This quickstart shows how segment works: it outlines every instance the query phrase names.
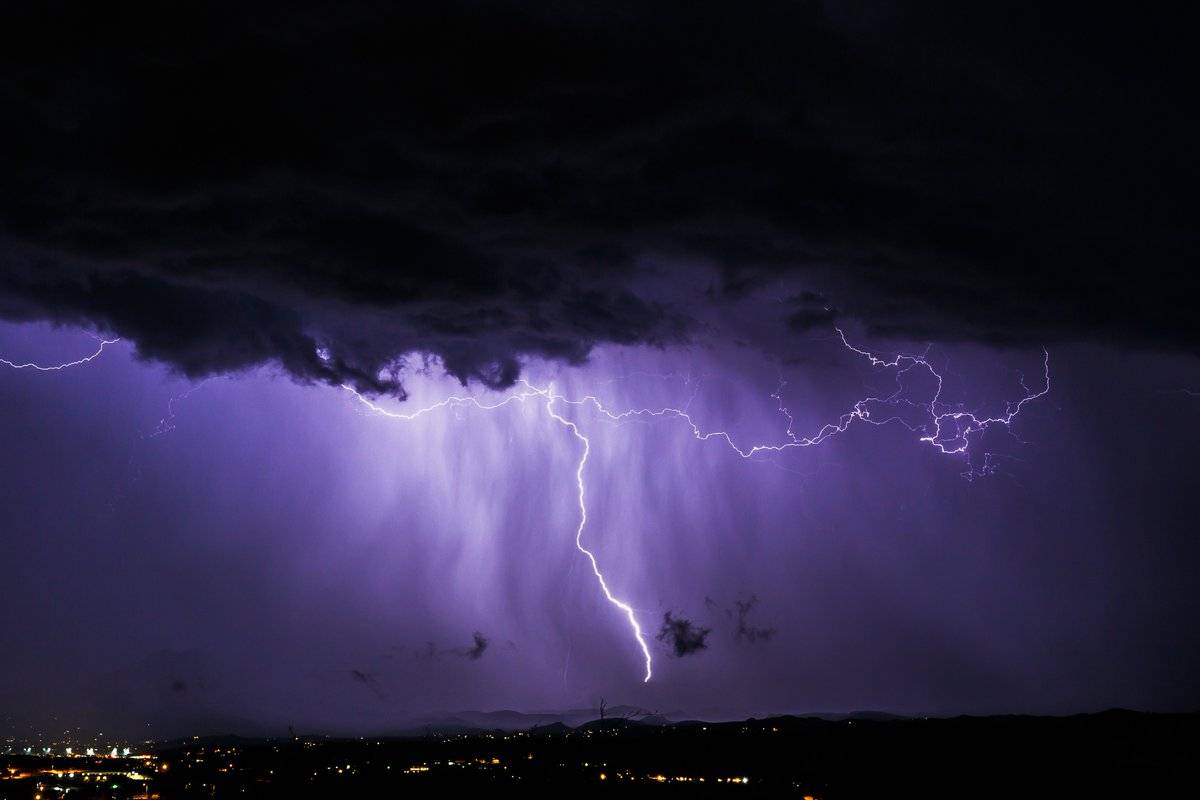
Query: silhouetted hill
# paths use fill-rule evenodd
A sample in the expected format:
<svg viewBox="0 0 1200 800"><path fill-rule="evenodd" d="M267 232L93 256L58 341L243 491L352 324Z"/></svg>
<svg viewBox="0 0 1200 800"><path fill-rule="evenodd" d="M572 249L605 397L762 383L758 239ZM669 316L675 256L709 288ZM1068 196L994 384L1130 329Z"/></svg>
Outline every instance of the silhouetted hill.
<svg viewBox="0 0 1200 800"><path fill-rule="evenodd" d="M788 715L724 722L683 721L675 723L619 718L591 719L573 728L559 721L510 733L487 731L422 732L407 738L321 738L254 740L237 737L208 737L178 741L159 756L173 768L154 777L153 791L163 799L197 796L186 787L206 786L204 795L262 798L384 796L452 791L562 791L585 795L607 788L623 796L660 795L666 782L688 792L731 794L724 784L736 783L738 796L813 796L825 800L915 796L940 798L1045 797L1178 797L1194 777L1194 742L1200 740L1200 714L1152 714L1112 710L1064 717L1009 716L936 718L904 718L868 713L848 714L837 720ZM216 761L204 755L217 746L226 749Z"/></svg>

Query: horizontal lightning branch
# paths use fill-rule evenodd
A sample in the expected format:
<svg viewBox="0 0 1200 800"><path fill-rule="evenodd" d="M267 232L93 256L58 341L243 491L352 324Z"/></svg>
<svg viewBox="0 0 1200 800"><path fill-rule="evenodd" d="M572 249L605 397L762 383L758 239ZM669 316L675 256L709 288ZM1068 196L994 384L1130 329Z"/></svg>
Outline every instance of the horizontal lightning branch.
<svg viewBox="0 0 1200 800"><path fill-rule="evenodd" d="M370 410L385 417L408 422L445 409L467 406L490 412L516 402L535 400L543 404L548 416L566 430L582 445L575 472L580 517L575 536L575 546L588 560L606 600L626 617L645 662L644 682L651 680L653 661L646 639L633 607L613 594L592 550L585 547L583 535L588 521L584 473L592 445L577 423L561 415L555 405L590 406L603 418L618 423L637 418L677 418L684 422L698 441L721 440L737 455L746 460L758 455L814 446L844 432L856 421L878 426L896 423L919 435L917 440L935 448L942 454L963 456L969 462L964 477L973 478L994 473L990 452L984 454L981 466L972 466L970 455L971 444L993 425L1008 429L1026 405L1048 394L1051 386L1048 351L1043 350L1043 388L1031 390L1022 377L1020 384L1025 393L1019 400L1006 402L1004 413L993 416L982 415L942 401L943 377L925 355L899 354L888 360L851 344L841 329L836 329L843 347L868 361L872 368L894 370L898 390L885 397L863 397L837 419L804 436L794 433L794 418L783 402L783 382L771 396L786 422L783 438L775 442L739 444L727 430L704 430L684 407L643 408L611 411L593 394L572 400L555 392L553 385L540 388L520 379L517 390L490 403L471 396L450 396L434 404L406 413L393 411L376 404L349 385L342 386ZM100 339L96 352L76 360L55 365L14 362L0 357L0 364L19 370L50 372L85 365L102 354L105 348L121 339ZM903 377L913 371L924 372L936 381L936 389L927 401L921 402L904 397ZM908 421L900 410L922 415L919 422Z"/></svg>
<svg viewBox="0 0 1200 800"><path fill-rule="evenodd" d="M827 423L807 436L798 436L793 430L794 419L783 403L782 394L783 382L771 398L777 400L777 409L787 422L784 439L774 443L739 445L729 433L723 430L705 431L695 422L686 408L633 409L615 413L609 411L593 395L565 403L592 404L602 416L617 422L636 417L671 417L683 420L690 428L694 437L700 441L721 440L740 457L746 459L764 453L776 453L795 448L810 447L846 431L855 420L878 426L897 423L920 435L919 440L948 455L969 455L971 441L992 426L1009 427L1026 404L1048 394L1050 390L1049 353L1043 349L1044 386L1036 391L1030 390L1021 379L1025 395L1018 401L1007 403L1005 413L994 417L982 416L942 403L943 378L926 357L900 354L889 361L849 344L842 329L836 329L842 343L848 350L867 359L873 367L895 369L899 389L887 397L866 397L858 401L834 422ZM923 403L900 397L904 387L898 383L903 375L914 370L923 370L935 379L937 388L930 400ZM881 408L902 408L921 410L926 416L925 421L915 425L896 413L879 414ZM989 454L985 454L984 463L977 469L968 464L967 478L981 477L993 471Z"/></svg>
<svg viewBox="0 0 1200 800"><path fill-rule="evenodd" d="M684 421L698 441L721 440L738 456L747 460L759 454L813 446L847 430L857 420L879 427L895 422L919 434L919 440L948 455L961 455L968 458L967 479L992 473L991 455L986 453L981 467L970 466L969 453L972 441L993 425L1008 428L1027 403L1042 397L1050 391L1049 353L1043 350L1044 387L1036 391L1028 389L1022 377L1023 398L1006 403L1005 413L995 416L980 415L942 403L943 378L924 354L920 356L900 354L889 361L850 344L841 328L836 331L846 349L868 360L872 367L895 370L898 390L887 397L864 397L838 418L804 437L793 432L794 419L783 403L783 382L771 396L788 425L780 442L739 445L726 430L705 431L691 416L686 407L643 408L612 412L593 394L573 400L555 392L553 385L541 388L519 379L518 390L488 404L470 396L453 396L406 414L381 408L348 384L342 386L373 412L397 420L412 421L439 410L467 405L488 412L514 403L535 399L543 403L548 415L578 440L583 447L575 470L580 518L575 537L575 547L588 559L605 598L626 617L645 660L644 683L652 678L653 659L633 607L613 594L593 552L583 545L583 534L588 521L584 472L591 448L590 441L575 422L564 417L554 408L556 403L573 406L589 405L606 420L621 422L635 418L672 417ZM903 375L914 370L926 371L936 382L936 391L926 403L900 397L905 389L900 382ZM898 413L878 413L882 407L917 409L926 416L918 425L906 420Z"/></svg>
<svg viewBox="0 0 1200 800"><path fill-rule="evenodd" d="M101 339L96 351L89 355L76 360L55 365L43 365L31 362L21 363L16 363L0 356L0 364L18 370L31 370L43 372L50 372L59 371L83 365L90 362L101 355L106 347L119 342L119 337L109 340Z"/></svg>

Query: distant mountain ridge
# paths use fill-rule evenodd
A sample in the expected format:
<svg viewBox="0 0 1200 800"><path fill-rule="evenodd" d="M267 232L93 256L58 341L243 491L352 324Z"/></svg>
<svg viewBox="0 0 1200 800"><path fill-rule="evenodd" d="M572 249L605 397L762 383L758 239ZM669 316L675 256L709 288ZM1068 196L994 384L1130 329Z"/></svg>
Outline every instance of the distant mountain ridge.
<svg viewBox="0 0 1200 800"><path fill-rule="evenodd" d="M861 722L866 726L889 728L893 724L954 724L993 721L1004 725L1013 720L1107 721L1115 719L1149 719L1196 716L1188 713L1165 714L1117 709L1061 716L1015 715L961 715L949 717L910 716L874 711L773 715L718 721L699 719L676 711L670 715L684 717L676 720L655 714L632 715L633 707L606 708L603 720L598 716L570 725L562 717L579 718L586 715L587 709L573 709L557 715L549 712L527 713L508 710L492 711L463 711L452 715L419 717L416 725L404 724L393 730L369 735L341 736L321 733L299 732L287 736L201 735L159 742L154 749L161 750L186 745L224 745L245 746L257 741L306 740L350 740L368 738L397 739L455 736L468 736L518 732L541 736L566 735L574 731L626 732L635 735L640 731L661 727L688 728L706 726L713 728L793 731L834 729L841 723ZM628 717L615 713L623 709Z"/></svg>
<svg viewBox="0 0 1200 800"><path fill-rule="evenodd" d="M612 723L643 725L666 725L688 723L713 724L772 718L819 719L825 721L865 720L884 721L904 719L909 717L887 712L868 710L849 712L815 712L799 714L755 714L726 709L710 709L697 713L680 710L660 712L625 704L605 707L603 714L599 708L574 708L559 712L548 711L522 712L509 709L487 711L467 710L444 714L427 714L407 720L386 735L407 736L434 734L452 735L486 731L516 732L521 731L542 733L580 728L610 727Z"/></svg>

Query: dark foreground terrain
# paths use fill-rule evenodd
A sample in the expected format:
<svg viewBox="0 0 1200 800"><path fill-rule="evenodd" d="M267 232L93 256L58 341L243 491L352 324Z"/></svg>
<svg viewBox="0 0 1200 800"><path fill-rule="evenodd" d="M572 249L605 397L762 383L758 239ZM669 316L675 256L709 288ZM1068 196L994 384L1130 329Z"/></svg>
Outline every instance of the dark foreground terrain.
<svg viewBox="0 0 1200 800"><path fill-rule="evenodd" d="M790 716L730 723L645 724L626 720L604 720L570 728L558 724L525 730L359 739L301 737L278 739L207 738L167 744L137 758L0 756L0 798L247 798L420 796L448 790L659 796L691 795L844 798L877 797L1194 796L1199 775L1200 714L1160 715L1113 711L1099 714L1057 718L1019 716L939 719L851 719L836 721Z"/></svg>

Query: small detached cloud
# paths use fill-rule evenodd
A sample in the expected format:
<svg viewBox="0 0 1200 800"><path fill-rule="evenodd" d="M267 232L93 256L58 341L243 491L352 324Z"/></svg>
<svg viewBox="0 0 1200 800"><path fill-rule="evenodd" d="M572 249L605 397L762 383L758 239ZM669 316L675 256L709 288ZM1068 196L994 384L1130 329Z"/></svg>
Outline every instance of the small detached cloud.
<svg viewBox="0 0 1200 800"><path fill-rule="evenodd" d="M770 641L777 633L777 629L770 627L762 627L751 624L748 618L750 614L759 602L757 595L751 594L743 599L739 598L735 603L734 608L726 612L731 615L736 617L736 624L735 637L737 641L751 644Z"/></svg>
<svg viewBox="0 0 1200 800"><path fill-rule="evenodd" d="M350 669L350 677L356 682L361 684L368 688L378 699L383 700L387 699L375 675L356 669Z"/></svg>
<svg viewBox="0 0 1200 800"><path fill-rule="evenodd" d="M707 648L707 637L711 629L698 626L688 619L680 617L674 617L669 610L664 614L662 626L656 638L660 641L668 644L676 657L682 657L694 654Z"/></svg>
<svg viewBox="0 0 1200 800"><path fill-rule="evenodd" d="M489 646L489 640L476 630L473 634L473 645L468 648L459 653L470 660L477 660L483 657Z"/></svg>

